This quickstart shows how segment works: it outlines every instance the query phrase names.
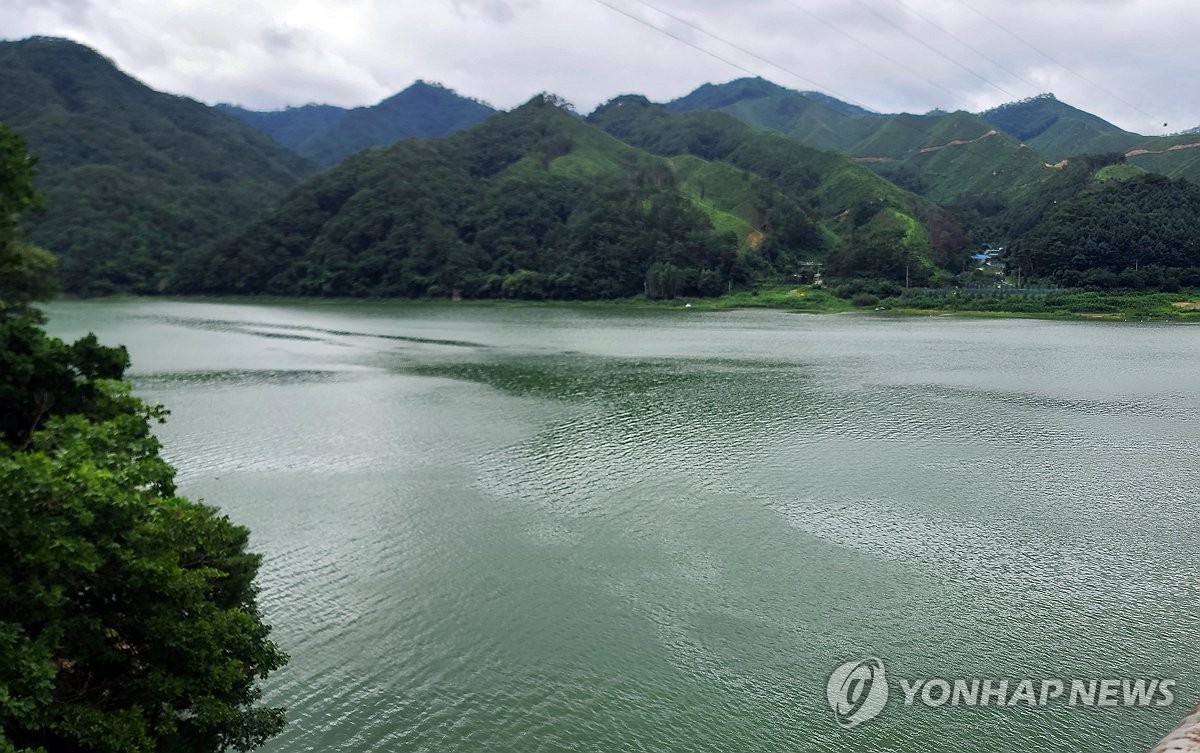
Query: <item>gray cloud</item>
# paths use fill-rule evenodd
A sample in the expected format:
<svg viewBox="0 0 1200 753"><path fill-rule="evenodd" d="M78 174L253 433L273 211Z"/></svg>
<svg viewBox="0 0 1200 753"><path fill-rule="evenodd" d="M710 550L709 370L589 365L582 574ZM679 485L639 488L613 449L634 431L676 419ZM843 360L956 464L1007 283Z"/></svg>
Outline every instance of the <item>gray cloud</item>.
<svg viewBox="0 0 1200 753"><path fill-rule="evenodd" d="M528 7L531 3L514 3L503 0L451 0L451 5L465 18L468 14L477 13L499 23L505 23L514 20L516 16L514 5L518 7Z"/></svg>
<svg viewBox="0 0 1200 753"><path fill-rule="evenodd" d="M1200 125L1200 104L1189 94L1200 64L1192 52L1194 29L1200 28L1200 5L1191 0L741 0L605 0L635 18L614 11L598 0L345 0L334 5L284 0L210 0L205 3L164 3L153 0L0 0L0 28L8 39L43 33L66 36L93 46L154 87L211 102L228 100L263 109L318 100L347 106L375 102L420 78L435 80L501 107L511 107L544 90L558 93L587 110L616 94L636 92L661 100L680 96L698 85L753 73L797 89L815 88L880 111L976 110L1045 91L1133 130L1154 133ZM656 26L729 62L722 62L649 27Z"/></svg>

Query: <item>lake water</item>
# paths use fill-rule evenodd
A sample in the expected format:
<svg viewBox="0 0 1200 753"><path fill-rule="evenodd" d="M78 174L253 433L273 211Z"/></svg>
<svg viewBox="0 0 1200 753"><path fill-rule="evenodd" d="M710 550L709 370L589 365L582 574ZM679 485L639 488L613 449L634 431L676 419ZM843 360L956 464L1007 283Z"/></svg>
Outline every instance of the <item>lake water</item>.
<svg viewBox="0 0 1200 753"><path fill-rule="evenodd" d="M161 434L185 495L218 505L253 532L253 546L265 555L260 601L292 663L266 682L267 702L289 707L289 726L268 751L935 751L1145 751L1200 699L1198 609L1200 330L1182 325L797 315L787 313L387 304L248 305L135 301L58 303L49 307L51 332L71 338L91 331L130 348L137 391L173 411ZM881 716L850 732L839 729L825 697L834 666L866 657L882 657L892 678L1177 678L1172 708L908 708L897 691Z"/></svg>

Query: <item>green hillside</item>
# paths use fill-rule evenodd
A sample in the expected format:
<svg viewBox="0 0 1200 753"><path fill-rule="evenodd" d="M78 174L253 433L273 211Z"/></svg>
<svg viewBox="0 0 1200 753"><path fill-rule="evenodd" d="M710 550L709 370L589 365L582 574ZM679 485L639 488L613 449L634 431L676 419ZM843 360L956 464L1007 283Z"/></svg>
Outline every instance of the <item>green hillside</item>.
<svg viewBox="0 0 1200 753"><path fill-rule="evenodd" d="M788 137L752 128L727 114L714 112L675 112L635 95L609 101L588 118L625 142L665 156L689 155L711 161L721 161L763 177L789 198L810 209L819 222L821 234L837 239L829 261L833 270L851 273L861 272L903 279L906 267L919 270L924 277L934 275L937 266L953 266L966 244L954 221L937 206L894 185L844 156L812 149ZM913 223L925 230L913 232Z"/></svg>
<svg viewBox="0 0 1200 753"><path fill-rule="evenodd" d="M1059 101L1053 95L1046 94L1009 104L981 114L982 118L1001 130L1013 135L1054 162L1083 154L1121 153L1126 155L1130 162L1148 171L1200 183L1200 138L1194 133L1185 133L1169 136L1146 136L1126 131L1100 118Z"/></svg>
<svg viewBox="0 0 1200 753"><path fill-rule="evenodd" d="M1193 263L1183 229L1192 221L1187 183L1159 179L1152 172L1200 180L1200 136L1144 137L1126 133L1046 96L996 109L983 118L965 112L881 115L812 92L795 92L757 78L705 86L665 107L638 96L618 97L582 119L555 97L541 95L505 114L423 81L374 107L349 111L315 105L270 114L211 107L148 89L84 46L40 38L0 45L0 119L23 135L41 158L39 182L50 209L29 223L28 239L59 254L65 289L80 294L174 292L346 296L601 299L643 294L654 297L715 295L735 286L806 279L821 265L826 275L946 285L976 244L1010 246L1010 262L1030 278L1104 286L1134 279L1121 265L1130 257L1139 281L1188 279ZM1001 126L1060 148L1077 136L1097 153L1051 163ZM313 176L314 167L239 118L335 167ZM1155 232L1117 206L1121 200L1164 226Z"/></svg>
<svg viewBox="0 0 1200 753"><path fill-rule="evenodd" d="M761 178L744 179L744 172L725 164L707 162L698 158L684 155L670 160L674 172L677 187L702 209L718 232L732 232L739 240L739 248L744 251L757 245L756 228L765 225L760 206L762 193Z"/></svg>
<svg viewBox="0 0 1200 753"><path fill-rule="evenodd" d="M796 138L806 145L819 149L853 153L853 147L871 135L886 118L836 100L825 95L788 89L760 78L744 78L721 84L705 84L689 94L667 104L668 109L677 112L724 111L755 127L781 132Z"/></svg>
<svg viewBox="0 0 1200 753"><path fill-rule="evenodd" d="M1005 199L1050 176L1044 158L974 115L964 112L946 113L879 115L830 98L791 90L757 79L743 79L721 85L707 85L667 106L676 111L719 110L750 125L784 134L810 147L838 152L852 157L889 180L939 203L960 203L987 194Z"/></svg>
<svg viewBox="0 0 1200 753"><path fill-rule="evenodd" d="M1108 287L1153 287L1155 280L1192 279L1179 270L1154 278L1154 268L1188 269L1193 261L1169 256L1164 248L1188 249L1184 229L1189 221L1187 192L1177 183L1148 181L1146 171L1200 182L1200 136L1146 137L1129 133L1047 95L1004 106L978 116L966 112L884 115L831 109L805 95L758 80L749 79L703 88L670 106L678 110L717 110L752 125L786 134L799 142L833 149L853 157L893 183L950 209L977 244L1018 248L1008 260L1027 277ZM705 157L731 159L714 151L714 137L700 139L694 122L687 139L669 144L673 126L659 119L637 136L629 129L614 132L658 153L665 149L708 150ZM919 232L905 232L902 217L882 211L873 221L878 226L893 221L885 236L894 239L902 233L909 248L925 243ZM843 237L842 256L854 257L850 267L869 267L860 250L877 248L859 232ZM1140 220L1114 208L1123 199L1145 214ZM1158 232L1144 227L1147 218L1161 218L1165 211L1170 218ZM1126 273L1120 260L1128 255L1138 274ZM1157 249L1138 262L1139 248ZM941 266L955 268L949 256L942 256ZM1044 149L1056 158L1052 163L1038 151ZM712 134L722 130L710 119ZM1126 218L1119 227L1114 217Z"/></svg>
<svg viewBox="0 0 1200 753"><path fill-rule="evenodd" d="M391 147L359 154L302 185L274 212L227 241L194 254L177 271L173 289L186 292L348 296L438 296L542 298L615 298L644 293L657 297L717 294L758 274L778 273L802 253L824 253L821 236L803 209L762 180L731 168L690 161L672 162L623 143L540 96L520 108L443 139L401 141ZM748 229L765 230L765 238L751 244Z"/></svg>
<svg viewBox="0 0 1200 753"><path fill-rule="evenodd" d="M1155 137L1122 132L1099 137L1088 146L1091 152L1118 152L1126 155L1129 162L1150 171L1174 178L1182 178L1200 185L1200 136L1189 134Z"/></svg>
<svg viewBox="0 0 1200 753"><path fill-rule="evenodd" d="M37 38L0 44L0 120L24 137L39 160L37 186L45 195L46 212L26 218L26 238L58 254L63 287L71 293L96 294L124 291L144 293L160 290L164 271L182 251L226 233L269 208L311 170L310 164L244 124L193 100L156 92L120 72L111 62L84 46L60 39Z"/></svg>
<svg viewBox="0 0 1200 753"><path fill-rule="evenodd" d="M1045 156L1049 160L1055 162L1080 154L1113 150L1093 147L1096 140L1105 135L1132 135L1097 116L1078 109L1060 101L1051 94L1042 95L1011 103L980 113L981 118L998 129L1015 137Z"/></svg>
<svg viewBox="0 0 1200 753"><path fill-rule="evenodd" d="M1166 289L1200 285L1200 239L1195 232L1200 223L1200 185L1152 174L1134 175L1125 170L1120 179L1090 181L1075 196L1056 203L1010 250L1010 263L1021 267L1029 275L1049 278L1062 285L1105 288ZM1112 176L1114 171L1108 167L1099 174Z"/></svg>
<svg viewBox="0 0 1200 753"><path fill-rule="evenodd" d="M346 110L325 105L311 105L271 112L257 112L226 105L220 107L321 166L330 166L363 149L389 145L403 138L445 136L476 124L494 112L491 107L460 95L439 85L418 81L406 89L372 106Z"/></svg>

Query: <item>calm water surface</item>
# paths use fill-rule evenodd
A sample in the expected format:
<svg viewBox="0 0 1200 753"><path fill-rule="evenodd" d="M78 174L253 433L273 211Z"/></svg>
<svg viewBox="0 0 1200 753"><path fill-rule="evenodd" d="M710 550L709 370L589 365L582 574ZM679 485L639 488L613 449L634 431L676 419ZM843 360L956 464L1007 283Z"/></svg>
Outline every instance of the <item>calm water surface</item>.
<svg viewBox="0 0 1200 753"><path fill-rule="evenodd" d="M669 311L364 304L243 305L137 301L61 303L49 307L51 332L69 338L91 331L130 348L138 393L169 406L173 417L161 434L184 494L222 506L265 555L261 602L292 662L267 682L267 701L289 707L290 726L268 751L1075 751L1146 751L1200 696L1197 561L1200 330L1183 326ZM1168 677L1180 680L1173 709L909 709L895 694L883 716L849 733L838 729L825 699L825 682L835 665L880 656L897 677Z"/></svg>

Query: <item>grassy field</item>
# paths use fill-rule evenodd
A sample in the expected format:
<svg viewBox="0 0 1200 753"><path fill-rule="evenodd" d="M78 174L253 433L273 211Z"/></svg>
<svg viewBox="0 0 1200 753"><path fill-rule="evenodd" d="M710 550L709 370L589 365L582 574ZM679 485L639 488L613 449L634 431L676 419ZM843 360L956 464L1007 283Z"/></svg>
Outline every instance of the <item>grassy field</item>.
<svg viewBox="0 0 1200 753"><path fill-rule="evenodd" d="M686 306L702 310L724 310L750 308L767 308L826 313L856 312L899 315L939 315L1040 318L1094 319L1120 321L1167 320L1190 320L1200 322L1200 290L1189 293L1114 293L1068 292L1045 295L1017 295L983 296L911 294L898 296L859 306L824 289L801 287L762 287L755 291L735 292L715 298L645 303L649 305Z"/></svg>
<svg viewBox="0 0 1200 753"><path fill-rule="evenodd" d="M1047 295L961 296L910 296L885 300L881 305L893 311L918 313L947 313L969 315L986 315L1100 319L1124 321L1163 320L1171 319L1200 321L1200 304L1195 293L1123 293L1066 292Z"/></svg>

